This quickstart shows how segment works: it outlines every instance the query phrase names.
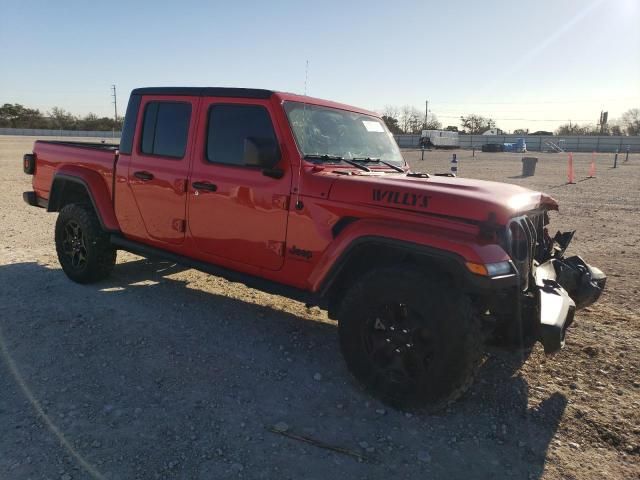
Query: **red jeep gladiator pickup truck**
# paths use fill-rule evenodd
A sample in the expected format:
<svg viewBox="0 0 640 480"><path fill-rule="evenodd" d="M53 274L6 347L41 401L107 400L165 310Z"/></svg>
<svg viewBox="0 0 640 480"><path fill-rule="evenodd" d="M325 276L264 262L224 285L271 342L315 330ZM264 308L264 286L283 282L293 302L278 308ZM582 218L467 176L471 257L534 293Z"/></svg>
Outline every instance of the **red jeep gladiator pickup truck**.
<svg viewBox="0 0 640 480"><path fill-rule="evenodd" d="M26 203L59 213L55 230L55 243L62 270L76 283L101 281L114 267L118 248L146 256L162 257L207 272L326 308L330 317L337 319L340 345L349 369L363 386L384 402L400 407L435 408L456 399L469 384L485 343L489 338L509 347L528 347L540 340L548 354L560 350L576 309L595 303L605 285L606 275L577 257L563 256L574 233L558 233L552 238L547 231L548 212L559 207L551 197L515 185L411 172L388 129L376 113L330 101L259 89L221 88L143 88L132 91L119 145L37 140L33 153L23 156L25 173L33 175L33 191L23 193Z"/></svg>

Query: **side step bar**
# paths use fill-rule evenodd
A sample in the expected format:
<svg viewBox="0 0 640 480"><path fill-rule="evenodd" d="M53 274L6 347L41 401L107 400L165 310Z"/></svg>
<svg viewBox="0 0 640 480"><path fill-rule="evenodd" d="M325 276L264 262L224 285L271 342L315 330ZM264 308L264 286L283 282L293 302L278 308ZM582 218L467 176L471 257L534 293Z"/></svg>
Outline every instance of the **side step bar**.
<svg viewBox="0 0 640 480"><path fill-rule="evenodd" d="M320 297L309 292L252 275L239 272L205 262L193 259L127 239L117 234L112 234L110 238L111 243L118 248L146 258L158 258L179 264L216 276L221 277L229 281L241 283L249 287L268 293L283 296L297 300L309 305L321 305Z"/></svg>

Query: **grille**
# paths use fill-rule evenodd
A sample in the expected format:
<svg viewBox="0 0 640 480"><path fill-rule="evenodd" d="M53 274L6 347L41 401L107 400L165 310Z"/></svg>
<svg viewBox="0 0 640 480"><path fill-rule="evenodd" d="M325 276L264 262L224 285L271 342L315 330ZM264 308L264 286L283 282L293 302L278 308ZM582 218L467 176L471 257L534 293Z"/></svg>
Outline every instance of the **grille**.
<svg viewBox="0 0 640 480"><path fill-rule="evenodd" d="M537 245L538 233L542 219L535 215L533 219L526 215L512 219L507 226L506 234L507 244L507 249L518 272L520 279L520 284L523 291L528 290L532 274L532 264L535 253L535 249Z"/></svg>

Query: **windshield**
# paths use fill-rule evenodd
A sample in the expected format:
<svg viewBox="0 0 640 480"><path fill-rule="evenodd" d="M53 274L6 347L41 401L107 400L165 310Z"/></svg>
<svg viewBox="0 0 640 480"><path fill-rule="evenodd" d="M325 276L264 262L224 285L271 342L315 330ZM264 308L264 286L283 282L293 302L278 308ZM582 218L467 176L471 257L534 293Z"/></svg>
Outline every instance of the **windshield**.
<svg viewBox="0 0 640 480"><path fill-rule="evenodd" d="M284 107L298 146L303 155L325 155L347 159L377 159L399 165L404 165L404 160L392 135L381 120L375 117L339 109L306 104L298 102L285 102Z"/></svg>

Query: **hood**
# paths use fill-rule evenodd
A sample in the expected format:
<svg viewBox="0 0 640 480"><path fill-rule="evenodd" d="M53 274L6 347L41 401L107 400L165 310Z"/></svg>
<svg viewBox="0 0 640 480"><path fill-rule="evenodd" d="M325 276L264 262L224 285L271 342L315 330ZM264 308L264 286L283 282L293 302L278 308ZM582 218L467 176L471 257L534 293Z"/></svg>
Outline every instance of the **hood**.
<svg viewBox="0 0 640 480"><path fill-rule="evenodd" d="M420 178L394 174L376 175L357 175L341 176L333 183L329 196L331 200L349 203L358 203L393 209L452 217L481 222L486 221L492 216L498 224L506 224L509 219L519 213L541 208L547 210L557 210L558 204L553 198L545 194L511 184L455 177L432 176L428 178Z"/></svg>

